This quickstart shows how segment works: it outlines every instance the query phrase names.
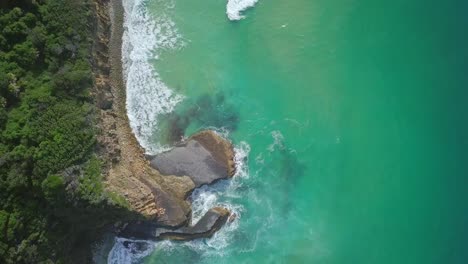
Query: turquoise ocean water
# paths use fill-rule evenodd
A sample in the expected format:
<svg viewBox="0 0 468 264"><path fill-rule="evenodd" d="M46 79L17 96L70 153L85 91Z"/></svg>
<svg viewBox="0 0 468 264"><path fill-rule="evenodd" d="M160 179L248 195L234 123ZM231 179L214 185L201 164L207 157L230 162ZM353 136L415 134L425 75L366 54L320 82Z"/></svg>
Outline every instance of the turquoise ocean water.
<svg viewBox="0 0 468 264"><path fill-rule="evenodd" d="M205 128L214 128L235 143L238 154L239 173L234 179L197 191L194 195L194 221L212 205L226 205L239 216L211 239L182 243L168 242L150 243L145 252L127 252L121 247L114 247L108 262L178 263L468 263L468 1L444 1L401 0L389 1L363 0L259 0L256 5L242 13L246 18L234 21L227 18L225 0L184 1L180 0L127 1L128 48L127 78L129 115L141 143L151 152L158 152L178 139Z"/></svg>

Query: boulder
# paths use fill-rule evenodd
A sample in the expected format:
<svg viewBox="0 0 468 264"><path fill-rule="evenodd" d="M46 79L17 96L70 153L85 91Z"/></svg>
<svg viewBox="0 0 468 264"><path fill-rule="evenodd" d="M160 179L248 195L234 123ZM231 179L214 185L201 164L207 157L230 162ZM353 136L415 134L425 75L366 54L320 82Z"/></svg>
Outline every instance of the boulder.
<svg viewBox="0 0 468 264"><path fill-rule="evenodd" d="M218 180L228 178L234 175L235 171L234 155L235 155L232 144L212 131L203 131L193 136L186 141L177 145L171 150L157 155L151 158L151 166L159 171L163 175L167 175L186 176L190 177L195 184L195 187L200 187L201 185L210 184Z"/></svg>
<svg viewBox="0 0 468 264"><path fill-rule="evenodd" d="M235 154L232 143L210 130L206 130L198 133L192 136L191 139L195 140L211 153L215 160L222 164L226 167L228 175L231 177L235 174Z"/></svg>

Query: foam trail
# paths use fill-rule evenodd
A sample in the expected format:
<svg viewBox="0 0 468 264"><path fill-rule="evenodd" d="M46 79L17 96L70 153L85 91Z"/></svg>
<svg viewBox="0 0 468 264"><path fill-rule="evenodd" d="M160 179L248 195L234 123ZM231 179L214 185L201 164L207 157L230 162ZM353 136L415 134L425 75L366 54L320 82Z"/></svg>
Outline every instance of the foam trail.
<svg viewBox="0 0 468 264"><path fill-rule="evenodd" d="M246 17L241 14L241 12L242 12L249 8L253 7L258 1L259 0L228 0L228 2L226 8L226 13L229 19L232 20L240 20Z"/></svg>
<svg viewBox="0 0 468 264"><path fill-rule="evenodd" d="M274 142L270 145L268 146L268 150L270 153L274 151L277 149L283 150L285 149L284 142L284 137L281 133L280 131L276 130L271 132L272 138L273 136Z"/></svg>
<svg viewBox="0 0 468 264"><path fill-rule="evenodd" d="M175 94L161 79L148 60L152 58L157 59L160 51L181 48L184 44L181 36L176 29L175 24L164 11L166 9L170 9L173 3L167 3L161 14L154 18L149 15L144 0L124 0L123 3L125 12L124 31L122 43L122 57L124 81L126 82L127 99L126 104L130 125L139 142L147 152L152 154L160 152L164 150L163 146L159 146L152 142L151 137L157 128L157 119L158 115L171 112L177 104L183 99L182 96Z"/></svg>

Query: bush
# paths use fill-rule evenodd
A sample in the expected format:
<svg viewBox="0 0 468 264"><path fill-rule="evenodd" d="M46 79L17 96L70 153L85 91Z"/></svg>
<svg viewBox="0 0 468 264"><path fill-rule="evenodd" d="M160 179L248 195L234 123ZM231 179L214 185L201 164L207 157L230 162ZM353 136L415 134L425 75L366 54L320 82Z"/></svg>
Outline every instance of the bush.
<svg viewBox="0 0 468 264"><path fill-rule="evenodd" d="M42 183L41 185L42 191L46 200L52 203L64 197L64 190L65 184L63 178L59 175L49 175Z"/></svg>
<svg viewBox="0 0 468 264"><path fill-rule="evenodd" d="M88 247L104 227L118 217L129 216L122 198L114 194L106 193L102 185L101 162L93 155L95 140L93 109L89 103L89 90L92 84L92 77L89 59L91 26L90 19L90 0L51 0L31 1L23 0L0 4L11 8L0 8L0 241L0 263L88 263ZM79 178L65 177L65 170L73 167L83 168L84 173Z"/></svg>

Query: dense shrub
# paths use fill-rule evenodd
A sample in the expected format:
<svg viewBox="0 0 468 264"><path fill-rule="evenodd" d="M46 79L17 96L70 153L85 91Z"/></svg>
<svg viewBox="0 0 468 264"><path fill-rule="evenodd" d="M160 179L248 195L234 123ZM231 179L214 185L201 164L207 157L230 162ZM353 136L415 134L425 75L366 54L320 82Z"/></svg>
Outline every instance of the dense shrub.
<svg viewBox="0 0 468 264"><path fill-rule="evenodd" d="M75 0L5 1L0 7L0 74L0 263L84 263L88 261L89 251L88 245L99 233L99 229L127 211L121 200L114 194L106 193L102 185L101 162L93 153L95 142L95 134L93 122L93 108L89 97L92 80L90 61L92 14L89 0ZM79 173L66 176L64 171L72 167L78 168Z"/></svg>

